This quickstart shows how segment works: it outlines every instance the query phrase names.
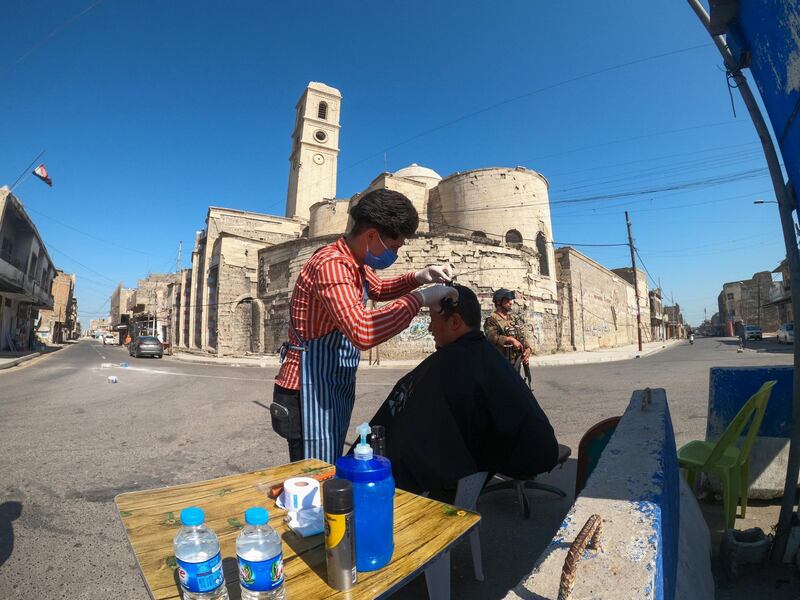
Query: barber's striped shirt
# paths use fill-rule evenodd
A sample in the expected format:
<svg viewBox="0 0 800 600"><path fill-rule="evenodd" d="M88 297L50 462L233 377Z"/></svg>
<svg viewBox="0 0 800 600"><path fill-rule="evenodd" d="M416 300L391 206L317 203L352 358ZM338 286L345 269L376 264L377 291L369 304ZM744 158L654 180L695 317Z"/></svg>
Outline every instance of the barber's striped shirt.
<svg viewBox="0 0 800 600"><path fill-rule="evenodd" d="M358 265L344 239L340 238L337 242L321 248L303 266L294 287L290 303L291 322L296 332L289 328L289 342L299 346L302 340L317 339L338 328L359 350L367 350L391 338L408 326L421 307L420 301L409 293L419 285L412 272L394 278L380 279L371 268ZM277 385L290 389L300 389L299 374L300 352L290 349L276 379ZM378 301L395 301L378 309L368 310L363 306L364 278L367 284L369 298Z"/></svg>

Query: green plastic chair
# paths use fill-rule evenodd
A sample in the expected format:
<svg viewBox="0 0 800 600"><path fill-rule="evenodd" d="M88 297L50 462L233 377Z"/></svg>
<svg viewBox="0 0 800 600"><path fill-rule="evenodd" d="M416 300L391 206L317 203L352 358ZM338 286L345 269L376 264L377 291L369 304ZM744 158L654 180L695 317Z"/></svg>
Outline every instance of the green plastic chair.
<svg viewBox="0 0 800 600"><path fill-rule="evenodd" d="M773 386L778 382L773 380L764 383L761 387L743 406L717 442L691 441L680 448L678 452L678 460L680 468L684 469L687 482L693 487L697 471L718 474L722 480L723 508L726 528L733 528L737 516L745 518L749 486L749 454L763 419ZM751 422L744 441L740 448L735 445L748 423ZM741 515L736 515L738 506L741 506Z"/></svg>

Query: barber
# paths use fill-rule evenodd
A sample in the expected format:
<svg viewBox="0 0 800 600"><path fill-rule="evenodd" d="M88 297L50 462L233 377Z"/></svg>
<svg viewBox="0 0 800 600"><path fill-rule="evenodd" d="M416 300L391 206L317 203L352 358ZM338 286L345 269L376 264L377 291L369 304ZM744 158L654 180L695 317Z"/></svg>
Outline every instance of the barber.
<svg viewBox="0 0 800 600"><path fill-rule="evenodd" d="M288 340L281 348L282 364L275 382L271 412L273 430L288 441L290 461L314 457L332 464L341 455L355 400L356 373L360 358L360 353L390 339L407 327L422 307L438 306L444 298L458 299L454 287L437 284L417 291L419 285L448 283L454 274L449 266L437 265L396 277L381 279L374 272L390 267L397 260L397 251L417 230L419 217L412 203L402 194L393 190L379 189L368 193L349 210L353 225L350 232L334 243L318 249L302 268L294 287L289 308ZM373 310L366 310L367 298L391 303Z"/></svg>

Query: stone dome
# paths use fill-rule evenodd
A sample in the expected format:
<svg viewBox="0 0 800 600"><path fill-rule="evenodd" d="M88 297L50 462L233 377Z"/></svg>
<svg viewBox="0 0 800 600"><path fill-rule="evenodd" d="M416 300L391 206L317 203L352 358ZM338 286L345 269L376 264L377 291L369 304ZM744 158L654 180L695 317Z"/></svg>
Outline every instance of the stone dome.
<svg viewBox="0 0 800 600"><path fill-rule="evenodd" d="M393 176L400 177L423 183L429 188L435 187L443 178L433 170L429 168L421 166L413 162L412 164L393 173Z"/></svg>

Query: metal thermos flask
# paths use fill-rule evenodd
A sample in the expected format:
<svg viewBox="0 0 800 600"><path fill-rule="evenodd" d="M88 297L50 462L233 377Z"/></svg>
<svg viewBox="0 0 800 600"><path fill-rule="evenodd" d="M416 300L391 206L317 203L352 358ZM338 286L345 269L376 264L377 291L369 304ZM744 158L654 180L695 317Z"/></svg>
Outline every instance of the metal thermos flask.
<svg viewBox="0 0 800 600"><path fill-rule="evenodd" d="M323 504L327 573L328 584L333 588L340 590L349 590L357 581L357 574L355 558L355 533L353 487L351 481L344 479L331 479L323 483Z"/></svg>

